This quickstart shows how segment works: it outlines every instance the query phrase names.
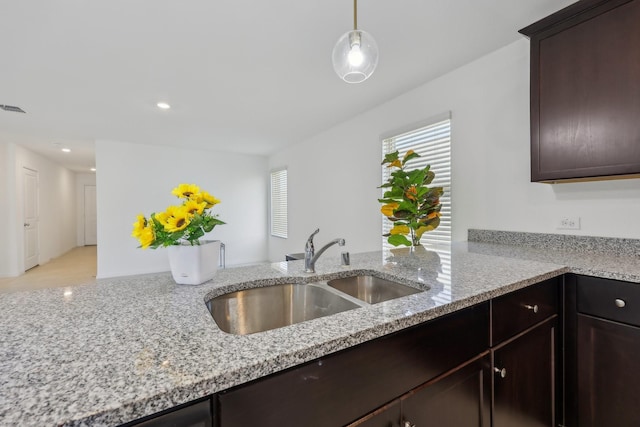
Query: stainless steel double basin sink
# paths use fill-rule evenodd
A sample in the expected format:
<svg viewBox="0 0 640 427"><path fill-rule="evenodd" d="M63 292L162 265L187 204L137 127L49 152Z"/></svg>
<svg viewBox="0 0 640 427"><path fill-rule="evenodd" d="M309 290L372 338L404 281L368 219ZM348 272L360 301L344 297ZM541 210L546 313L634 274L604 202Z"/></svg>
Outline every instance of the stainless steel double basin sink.
<svg viewBox="0 0 640 427"><path fill-rule="evenodd" d="M326 316L361 307L421 292L422 290L370 275L359 275L308 284L284 284L248 289L221 295L209 300L206 304L216 323L222 331L233 334L246 335L278 328L309 320Z"/></svg>

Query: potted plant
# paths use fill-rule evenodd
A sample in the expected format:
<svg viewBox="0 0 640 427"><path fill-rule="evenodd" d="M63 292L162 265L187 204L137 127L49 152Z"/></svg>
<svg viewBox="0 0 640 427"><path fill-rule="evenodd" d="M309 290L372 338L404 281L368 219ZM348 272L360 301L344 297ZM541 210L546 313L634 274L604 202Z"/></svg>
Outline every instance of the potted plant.
<svg viewBox="0 0 640 427"><path fill-rule="evenodd" d="M408 150L401 160L397 151L385 155L382 165L395 169L390 175L388 180L380 187L385 189L383 197L378 201L383 204L381 211L393 224L390 232L384 235L389 243L394 246L404 245L414 247L421 245L420 240L423 234L437 228L440 223L440 213L441 207L440 198L443 194L443 187L429 187L436 174L430 170L430 165L412 170L406 170L407 161L421 156L412 150Z"/></svg>
<svg viewBox="0 0 640 427"><path fill-rule="evenodd" d="M165 211L151 214L149 219L142 214L138 215L133 227L132 237L137 238L142 249L168 247L170 266L174 280L180 284L199 284L211 279L216 273L219 261L220 241L201 241L205 234L212 231L217 225L226 224L219 219L217 214L211 214L209 210L219 203L218 199L193 184L181 184L172 190L172 194L182 200L181 205L171 205Z"/></svg>

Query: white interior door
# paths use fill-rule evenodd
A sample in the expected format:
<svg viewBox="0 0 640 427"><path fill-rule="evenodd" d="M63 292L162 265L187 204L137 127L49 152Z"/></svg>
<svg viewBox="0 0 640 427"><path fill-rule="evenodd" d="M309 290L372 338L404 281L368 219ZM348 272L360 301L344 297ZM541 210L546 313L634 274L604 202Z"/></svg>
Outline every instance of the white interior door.
<svg viewBox="0 0 640 427"><path fill-rule="evenodd" d="M85 185L84 190L84 223L85 227L84 236L84 245L97 245L97 231L96 186L94 185Z"/></svg>
<svg viewBox="0 0 640 427"><path fill-rule="evenodd" d="M38 194L38 172L27 168L23 168L23 193L24 231L24 265L25 271L38 265L39 249L39 234L38 227L39 217Z"/></svg>

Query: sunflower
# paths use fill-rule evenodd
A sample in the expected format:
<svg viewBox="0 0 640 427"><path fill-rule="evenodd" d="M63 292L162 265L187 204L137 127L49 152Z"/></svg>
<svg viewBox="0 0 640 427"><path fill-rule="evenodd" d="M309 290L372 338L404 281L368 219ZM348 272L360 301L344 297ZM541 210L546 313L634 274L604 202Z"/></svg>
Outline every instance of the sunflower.
<svg viewBox="0 0 640 427"><path fill-rule="evenodd" d="M136 221L133 225L133 230L131 236L137 238L139 238L147 225L147 219L141 214L139 214Z"/></svg>
<svg viewBox="0 0 640 427"><path fill-rule="evenodd" d="M147 226L140 230L140 234L137 237L140 243L141 248L144 249L148 248L155 240L155 235L152 227L151 226Z"/></svg>
<svg viewBox="0 0 640 427"><path fill-rule="evenodd" d="M182 230L189 225L191 216L189 212L182 206L170 206L165 213L167 215L165 221L159 219L163 225L166 231L170 232L174 232Z"/></svg>
<svg viewBox="0 0 640 427"><path fill-rule="evenodd" d="M202 215L202 214L207 206L207 204L205 201L199 202L196 200L191 199L191 200L186 201L183 207L190 215L194 215L196 213Z"/></svg>
<svg viewBox="0 0 640 427"><path fill-rule="evenodd" d="M156 220L166 229L167 225L167 221L170 215L166 212L159 212L161 213L156 213L152 214L152 218Z"/></svg>
<svg viewBox="0 0 640 427"><path fill-rule="evenodd" d="M178 184L180 185L172 190L172 194L180 198L189 199L201 192L200 189L197 185L193 184Z"/></svg>
<svg viewBox="0 0 640 427"><path fill-rule="evenodd" d="M198 194L197 195L196 200L199 202L206 202L206 209L208 209L221 202L220 201L220 200L206 192L207 191L203 191Z"/></svg>

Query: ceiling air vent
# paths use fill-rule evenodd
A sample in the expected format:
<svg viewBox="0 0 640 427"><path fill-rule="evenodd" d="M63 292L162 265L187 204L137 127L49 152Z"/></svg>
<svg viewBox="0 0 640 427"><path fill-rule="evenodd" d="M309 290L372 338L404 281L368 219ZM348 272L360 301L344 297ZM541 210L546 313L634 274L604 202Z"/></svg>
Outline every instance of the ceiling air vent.
<svg viewBox="0 0 640 427"><path fill-rule="evenodd" d="M15 106L4 105L0 105L0 108L5 111L20 113L27 113L19 107Z"/></svg>

